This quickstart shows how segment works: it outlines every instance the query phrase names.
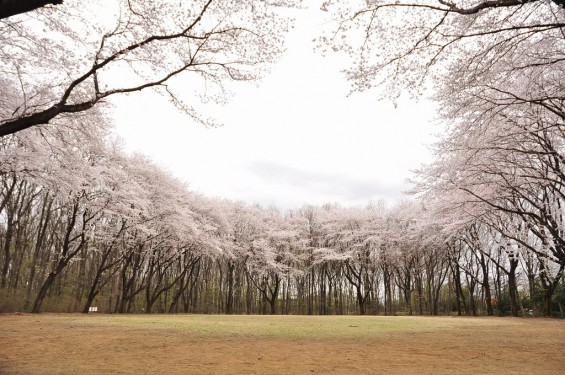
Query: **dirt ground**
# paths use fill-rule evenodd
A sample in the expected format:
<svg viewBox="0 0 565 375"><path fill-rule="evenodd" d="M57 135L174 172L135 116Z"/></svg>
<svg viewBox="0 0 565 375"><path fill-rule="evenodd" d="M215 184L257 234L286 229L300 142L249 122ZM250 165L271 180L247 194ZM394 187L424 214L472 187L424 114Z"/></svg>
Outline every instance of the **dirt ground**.
<svg viewBox="0 0 565 375"><path fill-rule="evenodd" d="M0 374L50 375L55 374L378 374L565 374L565 322L561 320L539 319L522 319L526 323L513 324L504 329L505 323L494 326L486 325L471 329L402 333L359 339L295 339L255 337L208 337L184 331L159 328L144 329L98 324L96 318L77 325L77 319L67 319L58 315L0 314Z"/></svg>

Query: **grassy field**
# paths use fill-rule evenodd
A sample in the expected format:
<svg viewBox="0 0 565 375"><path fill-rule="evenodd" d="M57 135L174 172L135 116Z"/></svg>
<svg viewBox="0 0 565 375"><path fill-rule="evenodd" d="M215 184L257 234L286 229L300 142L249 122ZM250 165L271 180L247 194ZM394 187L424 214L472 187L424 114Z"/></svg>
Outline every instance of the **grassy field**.
<svg viewBox="0 0 565 375"><path fill-rule="evenodd" d="M101 318L97 316L96 324L112 327L125 327L145 330L149 329L164 330L210 338L243 337L268 338L280 340L323 340L346 339L362 340L393 335L419 332L444 331L452 329L472 329L478 325L497 325L497 321L481 319L452 319L412 317L333 316L256 316L240 315L234 316L216 315L111 315ZM88 325L92 322L80 316L75 320L75 324L84 324Z"/></svg>
<svg viewBox="0 0 565 375"><path fill-rule="evenodd" d="M298 316L144 315L75 315L51 314L21 315L0 315L0 374L268 374L352 373L363 374L436 374L440 373L497 374L565 374L565 321L544 319L421 317Z"/></svg>

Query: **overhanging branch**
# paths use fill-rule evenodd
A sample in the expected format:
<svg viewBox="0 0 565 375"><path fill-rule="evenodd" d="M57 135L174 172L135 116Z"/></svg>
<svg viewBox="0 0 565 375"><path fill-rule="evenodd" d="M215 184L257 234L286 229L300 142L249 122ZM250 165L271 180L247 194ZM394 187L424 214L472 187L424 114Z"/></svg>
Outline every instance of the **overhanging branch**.
<svg viewBox="0 0 565 375"><path fill-rule="evenodd" d="M61 5L63 2L63 0L0 0L0 19L8 18L15 15L24 13L43 7L47 5Z"/></svg>

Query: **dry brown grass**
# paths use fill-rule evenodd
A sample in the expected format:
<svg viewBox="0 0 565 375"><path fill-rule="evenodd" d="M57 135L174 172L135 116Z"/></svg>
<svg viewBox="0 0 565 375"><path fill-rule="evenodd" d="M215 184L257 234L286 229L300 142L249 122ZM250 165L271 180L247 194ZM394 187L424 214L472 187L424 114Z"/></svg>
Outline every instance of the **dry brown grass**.
<svg viewBox="0 0 565 375"><path fill-rule="evenodd" d="M40 315L0 315L0 374L295 374L326 373L345 374L565 374L565 321L544 319L422 317L334 317L158 315L68 315L46 314Z"/></svg>

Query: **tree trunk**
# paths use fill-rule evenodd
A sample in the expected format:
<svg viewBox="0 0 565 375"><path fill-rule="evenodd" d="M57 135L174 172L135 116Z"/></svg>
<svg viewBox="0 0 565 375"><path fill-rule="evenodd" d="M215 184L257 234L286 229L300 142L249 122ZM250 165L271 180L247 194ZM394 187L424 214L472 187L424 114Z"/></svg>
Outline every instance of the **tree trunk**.
<svg viewBox="0 0 565 375"><path fill-rule="evenodd" d="M42 304L47 292L55 280L56 276L65 268L70 261L86 244L86 238L83 232L71 239L71 235L77 221L79 206L78 202L74 202L66 227L65 234L62 246L61 254L54 271L49 274L42 286L36 298L32 309L32 313L39 313ZM77 240L80 241L72 251L71 249L72 243Z"/></svg>
<svg viewBox="0 0 565 375"><path fill-rule="evenodd" d="M318 310L319 315L326 315L327 313L326 308L327 310L326 295L326 287L325 272L323 268L318 274L319 276L320 291L319 306L319 312Z"/></svg>
<svg viewBox="0 0 565 375"><path fill-rule="evenodd" d="M404 269L404 285L403 292L406 305L408 309L408 315L412 316L413 314L411 296L411 291L412 287L411 282L411 276L409 268Z"/></svg>
<svg viewBox="0 0 565 375"><path fill-rule="evenodd" d="M230 315L233 314L234 294L233 288L234 280L234 273L235 265L232 261L228 261L227 284L227 289L226 314Z"/></svg>
<svg viewBox="0 0 565 375"><path fill-rule="evenodd" d="M549 317L552 315L551 307L552 299L554 293L562 277L565 268L565 264L561 265L556 275L552 280L549 274L549 270L548 270L544 261L540 259L540 277L542 285L544 289L543 304L543 310L544 316Z"/></svg>
<svg viewBox="0 0 565 375"><path fill-rule="evenodd" d="M7 277L10 265L11 259L11 244L13 236L14 228L13 212L8 205L6 227L4 247L3 246L4 258L4 263L2 268L1 275L0 288L7 288Z"/></svg>
<svg viewBox="0 0 565 375"><path fill-rule="evenodd" d="M391 280L391 276L392 276L388 269L388 266L384 265L383 269L384 294L385 316L392 315L392 297Z"/></svg>
<svg viewBox="0 0 565 375"><path fill-rule="evenodd" d="M83 313L87 314L95 298L99 293L99 291L95 286L95 284L93 284L91 288L87 297L87 299L82 312Z"/></svg>
<svg viewBox="0 0 565 375"><path fill-rule="evenodd" d="M314 269L311 269L311 270L308 277L308 284L307 282L308 288L308 297L307 295L308 301L308 315L312 315L314 307L313 308L314 300L314 285L315 279L314 281L315 276Z"/></svg>
<svg viewBox="0 0 565 375"><path fill-rule="evenodd" d="M50 272L48 276L41 287L36 298L31 312L34 313L39 313L44 299L46 297L47 293L55 280L57 276L65 267L69 262L64 258L58 262L56 267L54 271Z"/></svg>
<svg viewBox="0 0 565 375"><path fill-rule="evenodd" d="M519 314L519 305L516 275L516 271L518 264L518 260L511 258L510 261L510 269L507 274L508 278L509 295L511 306L511 312L512 316L517 317Z"/></svg>
<svg viewBox="0 0 565 375"><path fill-rule="evenodd" d="M36 270L36 265L38 261L40 250L42 250L43 244L44 244L48 225L50 221L51 217L51 208L53 201L46 195L42 209L41 215L39 223L39 228L32 257L29 276L26 289L26 294L25 298L24 307L27 310L29 304L31 299L31 295L33 287Z"/></svg>
<svg viewBox="0 0 565 375"><path fill-rule="evenodd" d="M485 296L485 300L487 311L488 316L494 316L494 309L492 303L492 295L489 281L489 277L488 266L483 252L480 252L480 256L479 261L481 268L483 277L482 284Z"/></svg>
<svg viewBox="0 0 565 375"><path fill-rule="evenodd" d="M53 272L51 272L46 279L39 291L34 303L33 307L31 311L33 313L39 313L44 299L47 293L47 292L53 283L57 274Z"/></svg>
<svg viewBox="0 0 565 375"><path fill-rule="evenodd" d="M473 316L477 316L477 305L475 296L476 280L473 276L471 279L468 283L469 289L469 306L470 314Z"/></svg>
<svg viewBox="0 0 565 375"><path fill-rule="evenodd" d="M464 301L461 300L464 298L462 291L460 276L459 268L458 264L452 264L453 283L454 285L456 300L457 308L457 312L458 316L462 316L462 302L464 305Z"/></svg>
<svg viewBox="0 0 565 375"><path fill-rule="evenodd" d="M359 289L357 287L357 297L359 309L359 312L362 316L366 314L365 303L365 297L364 299Z"/></svg>

